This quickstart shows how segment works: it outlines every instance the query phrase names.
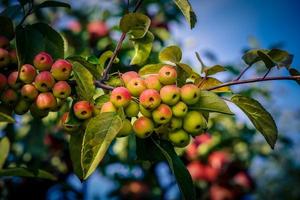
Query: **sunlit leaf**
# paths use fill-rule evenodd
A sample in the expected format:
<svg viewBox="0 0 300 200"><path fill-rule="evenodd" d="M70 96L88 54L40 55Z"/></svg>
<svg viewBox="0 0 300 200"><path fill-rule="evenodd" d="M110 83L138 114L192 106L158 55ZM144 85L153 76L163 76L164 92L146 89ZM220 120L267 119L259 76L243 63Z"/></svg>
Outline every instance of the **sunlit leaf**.
<svg viewBox="0 0 300 200"><path fill-rule="evenodd" d="M99 58L99 67L98 65L99 69L97 70L102 71L103 71L103 70L105 67L110 58L113 56L113 51L105 51L104 54L103 52ZM114 63L118 63L119 61L120 60L116 57L114 60Z"/></svg>
<svg viewBox="0 0 300 200"><path fill-rule="evenodd" d="M200 78L196 80L195 84L198 85L201 90L205 90L222 84L222 82L215 78L211 77L208 77L204 79L202 78ZM231 89L227 86L213 90L211 91L216 92L231 92Z"/></svg>
<svg viewBox="0 0 300 200"><path fill-rule="evenodd" d="M124 32L129 34L135 39L143 38L146 34L150 26L151 22L150 18L147 16L143 14L139 13L130 13L123 16L120 22L120 29Z"/></svg>
<svg viewBox="0 0 300 200"><path fill-rule="evenodd" d="M140 76L142 76L150 74L157 74L159 71L164 65L164 64L159 63L157 64L148 64L141 68L138 73L139 73Z"/></svg>
<svg viewBox="0 0 300 200"><path fill-rule="evenodd" d="M146 35L142 38L137 39L133 40L134 47L135 51L135 53L130 63L130 65L140 65L144 63L148 58L151 52L152 47L153 43L154 37L152 33L148 31Z"/></svg>
<svg viewBox="0 0 300 200"><path fill-rule="evenodd" d="M226 71L226 68L220 65L215 65L211 67L206 67L204 68L204 72L206 75L207 76L215 75L216 74L220 72Z"/></svg>
<svg viewBox="0 0 300 200"><path fill-rule="evenodd" d="M79 63L84 67L89 70L91 74L96 78L94 79L98 79L100 78L103 71L103 67L101 70L96 64L91 64L93 63L89 62L84 58L80 56L71 56L66 59L70 61L70 62L74 62L75 61Z"/></svg>
<svg viewBox="0 0 300 200"><path fill-rule="evenodd" d="M53 180L54 181L58 179L53 175L46 171L39 169L37 169L37 170L20 167L17 168L12 168L4 169L0 169L0 177L3 176L18 176L22 177L37 178Z"/></svg>
<svg viewBox="0 0 300 200"><path fill-rule="evenodd" d="M257 51L257 53L260 58L264 63L267 68L271 68L275 66L277 64L275 63L274 63L271 57L266 53L262 51Z"/></svg>
<svg viewBox="0 0 300 200"><path fill-rule="evenodd" d="M6 160L9 153L10 147L10 142L8 138L7 137L3 137L5 138L0 139L0 169L2 168Z"/></svg>
<svg viewBox="0 0 300 200"><path fill-rule="evenodd" d="M176 4L183 14L188 23L189 23L191 29L192 28L195 26L195 25L197 21L197 17L193 10L191 5L188 0L173 0L175 4Z"/></svg>
<svg viewBox="0 0 300 200"><path fill-rule="evenodd" d="M82 181L83 177L83 173L81 163L81 153L83 141L84 132L80 130L80 131L72 133L70 138L69 147L70 156L72 161L72 165L75 173Z"/></svg>
<svg viewBox="0 0 300 200"><path fill-rule="evenodd" d="M182 57L182 53L181 49L177 46L173 45L174 46L169 46L160 51L159 56L159 60L162 62L166 62L179 63L181 61Z"/></svg>
<svg viewBox="0 0 300 200"><path fill-rule="evenodd" d="M268 51L270 50L262 49L253 49L251 50L250 50L244 54L242 58L247 65L251 65L261 60L261 59L257 53L259 51L266 53L270 52Z"/></svg>

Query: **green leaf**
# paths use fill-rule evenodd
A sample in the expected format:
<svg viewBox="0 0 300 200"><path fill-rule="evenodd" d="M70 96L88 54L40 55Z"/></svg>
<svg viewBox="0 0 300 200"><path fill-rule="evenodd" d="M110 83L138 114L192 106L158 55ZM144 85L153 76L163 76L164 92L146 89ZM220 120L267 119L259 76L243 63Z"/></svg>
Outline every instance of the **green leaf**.
<svg viewBox="0 0 300 200"><path fill-rule="evenodd" d="M70 56L66 59L73 63L74 61L75 63L75 61L79 63L88 70L89 70L89 71L95 78L96 79L100 79L101 77L102 71L103 73L103 68L101 69L96 65L89 62L84 58L80 56Z"/></svg>
<svg viewBox="0 0 300 200"><path fill-rule="evenodd" d="M196 80L195 84L199 86L198 87L202 90L206 90L212 87L217 86L222 84L222 82L217 79L212 77L208 77L204 79L200 77L200 78ZM210 91L217 92L231 92L231 89L227 86L213 90Z"/></svg>
<svg viewBox="0 0 300 200"><path fill-rule="evenodd" d="M9 18L4 16L0 16L0 35L3 36L4 36L10 40L14 37L14 28L12 20Z"/></svg>
<svg viewBox="0 0 300 200"><path fill-rule="evenodd" d="M140 76L142 76L150 74L157 74L159 71L164 65L164 64L159 63L157 64L148 64L141 68L138 73L139 73Z"/></svg>
<svg viewBox="0 0 300 200"><path fill-rule="evenodd" d="M35 170L22 167L17 167L19 168L15 168L1 169L0 172L0 177L3 176L17 176L24 177L35 178L48 179L54 181L58 179L53 175L46 171L39 169Z"/></svg>
<svg viewBox="0 0 300 200"><path fill-rule="evenodd" d="M178 67L177 68L177 85L180 87L184 85L185 83L186 85L186 81L190 76L191 75L184 70L182 69L184 68Z"/></svg>
<svg viewBox="0 0 300 200"><path fill-rule="evenodd" d="M292 63L293 59L293 55L290 54L286 51L278 49L272 49L268 54L276 64L276 66L280 67L284 67L289 68Z"/></svg>
<svg viewBox="0 0 300 200"><path fill-rule="evenodd" d="M65 125L71 128L72 127L79 127L80 125L80 120L75 116L73 108L74 104L78 101L74 100L73 99L71 106L71 110L70 108L68 116L65 122Z"/></svg>
<svg viewBox="0 0 300 200"><path fill-rule="evenodd" d="M148 58L151 52L152 47L153 43L154 37L152 33L148 31L146 35L142 38L137 39L133 40L133 41L135 52L134 56L131 61L130 65L140 65L144 63Z"/></svg>
<svg viewBox="0 0 300 200"><path fill-rule="evenodd" d="M161 51L160 51L159 55L159 59L161 62L165 62L178 63L181 61L182 57L182 53L181 49L177 46L173 45L174 46L169 46L165 48Z"/></svg>
<svg viewBox="0 0 300 200"><path fill-rule="evenodd" d="M271 68L275 66L277 64L275 63L274 63L271 57L266 53L262 51L257 51L257 53L260 58L265 64L266 67L270 69Z"/></svg>
<svg viewBox="0 0 300 200"><path fill-rule="evenodd" d="M70 155L72 161L72 165L75 173L82 181L83 177L83 173L81 163L81 153L83 141L84 133L83 131L78 131L78 132L71 134L69 145L69 149Z"/></svg>
<svg viewBox="0 0 300 200"><path fill-rule="evenodd" d="M207 91L200 91L200 96L199 101L195 104L190 106L189 109L194 110L204 111L211 112L215 112L224 114L233 115L233 114L223 99L222 99L217 95L213 92Z"/></svg>
<svg viewBox="0 0 300 200"><path fill-rule="evenodd" d="M180 159L174 150L174 148L169 142L162 140L159 143L153 139L153 141L155 145L161 152L167 161L171 170L175 176L176 180L184 198L184 199L195 200L196 198L196 194L194 189L193 182L191 176L186 168L184 164Z"/></svg>
<svg viewBox="0 0 300 200"><path fill-rule="evenodd" d="M99 59L99 69L103 71L104 67L105 69L106 64L108 61L113 55L113 51L104 51L106 52L102 53ZM119 59L117 57L114 59L114 63L119 63Z"/></svg>
<svg viewBox="0 0 300 200"><path fill-rule="evenodd" d="M8 106L4 106L0 104L0 122L15 123L15 119L12 116L12 114L11 110L8 110L10 109L6 107Z"/></svg>
<svg viewBox="0 0 300 200"><path fill-rule="evenodd" d="M107 79L106 84L111 86L114 87L118 87L123 85L123 82L119 75L110 75L108 81Z"/></svg>
<svg viewBox="0 0 300 200"><path fill-rule="evenodd" d="M191 5L188 0L173 0L175 4L176 4L183 14L189 24L191 29L194 27L197 21L197 17L193 10Z"/></svg>
<svg viewBox="0 0 300 200"><path fill-rule="evenodd" d="M262 49L252 49L254 50L250 50L244 54L242 58L247 65L252 65L257 62L261 60L261 59L257 53L259 51L266 53L270 52L268 51L270 50Z"/></svg>
<svg viewBox="0 0 300 200"><path fill-rule="evenodd" d="M299 76L300 74L300 72L294 68L290 68L289 71L290 75L295 76ZM295 80L300 86L300 80L298 79L299 80Z"/></svg>
<svg viewBox="0 0 300 200"><path fill-rule="evenodd" d="M64 7L69 9L72 7L67 3L56 1L45 1L35 7L35 10L41 9L41 8L56 7Z"/></svg>
<svg viewBox="0 0 300 200"><path fill-rule="evenodd" d="M204 68L204 72L206 75L207 76L215 75L216 74L220 72L226 71L226 68L220 65L215 65L211 67L208 67Z"/></svg>
<svg viewBox="0 0 300 200"><path fill-rule="evenodd" d="M150 26L151 22L150 18L147 16L143 14L139 13L130 13L123 16L120 22L120 28L122 31L122 32L130 34L134 39L143 38L146 34Z"/></svg>
<svg viewBox="0 0 300 200"><path fill-rule="evenodd" d="M180 68L186 72L190 77L193 76L194 78L198 78L201 76L195 72L189 65L182 63L176 63L177 69Z"/></svg>
<svg viewBox="0 0 300 200"><path fill-rule="evenodd" d="M257 101L251 98L246 97L241 95L234 95L231 99L233 103L235 103L248 117L258 131L262 133L268 143L271 147L272 148L274 148L278 136L278 132L277 127L270 113L263 108L263 106Z"/></svg>
<svg viewBox="0 0 300 200"><path fill-rule="evenodd" d="M76 61L77 62L73 62L73 72L76 83L77 84L76 89L77 93L80 98L88 101L92 101L95 93L95 87L94 83L93 76L83 65Z"/></svg>
<svg viewBox="0 0 300 200"><path fill-rule="evenodd" d="M10 147L10 142L8 138L6 137L5 137L1 139L0 142L0 169L2 169L2 167L3 167L9 153Z"/></svg>
<svg viewBox="0 0 300 200"><path fill-rule="evenodd" d="M103 158L111 143L118 133L122 126L122 121L118 114L109 112L110 113L103 113L98 115L93 118L91 118L88 124L84 135L83 142L83 148L81 152L81 163L83 170L83 178L86 179L92 174L97 167L100 162Z"/></svg>

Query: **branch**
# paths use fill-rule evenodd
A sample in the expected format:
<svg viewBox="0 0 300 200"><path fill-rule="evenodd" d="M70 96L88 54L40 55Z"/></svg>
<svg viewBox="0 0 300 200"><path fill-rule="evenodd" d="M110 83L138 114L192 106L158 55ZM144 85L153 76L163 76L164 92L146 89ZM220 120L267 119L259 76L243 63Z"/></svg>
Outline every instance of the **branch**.
<svg viewBox="0 0 300 200"><path fill-rule="evenodd" d="M113 90L114 88L114 87L107 85L106 84L101 82L102 81L95 81L94 83L96 87L101 88L107 90Z"/></svg>
<svg viewBox="0 0 300 200"><path fill-rule="evenodd" d="M236 80L227 82L207 89L208 91L218 89L224 87L233 85L237 85L249 83L260 82L276 80L300 80L300 75L296 76L287 76L269 77L261 77L252 79L244 80Z"/></svg>
<svg viewBox="0 0 300 200"><path fill-rule="evenodd" d="M246 71L248 71L248 69L249 69L254 65L249 64L251 65L249 65L240 73L236 79L233 80L236 81L240 80L242 76L243 76Z"/></svg>

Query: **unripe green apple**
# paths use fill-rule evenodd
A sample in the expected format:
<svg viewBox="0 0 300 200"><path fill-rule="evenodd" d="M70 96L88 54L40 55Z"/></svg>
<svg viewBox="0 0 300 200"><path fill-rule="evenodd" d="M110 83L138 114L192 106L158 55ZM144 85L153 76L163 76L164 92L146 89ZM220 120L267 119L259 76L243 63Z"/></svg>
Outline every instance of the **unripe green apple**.
<svg viewBox="0 0 300 200"><path fill-rule="evenodd" d="M130 102L126 108L124 110L126 116L129 117L136 117L138 115L139 111L139 104L134 101L130 101Z"/></svg>
<svg viewBox="0 0 300 200"><path fill-rule="evenodd" d="M19 115L22 115L29 111L29 110L31 103L27 101L26 100L21 98L17 103L14 108L14 112Z"/></svg>
<svg viewBox="0 0 300 200"><path fill-rule="evenodd" d="M139 109L141 114L146 117L151 118L152 116L152 112L148 110L140 104L139 105Z"/></svg>
<svg viewBox="0 0 300 200"><path fill-rule="evenodd" d="M35 78L35 87L41 92L45 92L50 91L53 87L55 83L55 81L53 77L49 71L43 71L39 73Z"/></svg>
<svg viewBox="0 0 300 200"><path fill-rule="evenodd" d="M144 80L140 78L135 78L131 80L130 80L126 86L127 88L133 96L138 97L143 91L147 89L146 85Z"/></svg>
<svg viewBox="0 0 300 200"><path fill-rule="evenodd" d="M134 122L133 127L133 129L135 133L136 136L140 138L144 138L149 137L152 133L154 129L154 124L152 120L146 117L140 117Z"/></svg>
<svg viewBox="0 0 300 200"><path fill-rule="evenodd" d="M53 109L57 106L57 102L56 99L51 92L44 92L46 93L41 93L37 96L36 101L37 108L41 109L42 110L49 110Z"/></svg>
<svg viewBox="0 0 300 200"><path fill-rule="evenodd" d="M137 72L133 71L129 71L125 73L123 73L121 77L125 85L126 86L129 82L130 81L135 78L138 78L139 76Z"/></svg>
<svg viewBox="0 0 300 200"><path fill-rule="evenodd" d="M191 134L192 136L196 136L201 134L207 128L207 124L206 120L202 114L200 112L196 111L189 111L185 117L184 116L183 125L184 130Z"/></svg>
<svg viewBox="0 0 300 200"><path fill-rule="evenodd" d="M5 75L1 73L0 74L0 91L2 91L7 85L7 79Z"/></svg>
<svg viewBox="0 0 300 200"><path fill-rule="evenodd" d="M172 112L171 108L168 105L164 104L160 104L162 105L158 105L160 106L158 107L152 112L152 116L154 121L155 122L159 124L165 124L169 122L171 120L172 116Z"/></svg>
<svg viewBox="0 0 300 200"><path fill-rule="evenodd" d="M182 129L180 129L173 132L170 132L168 135L169 139L172 143L174 146L179 147L184 147L188 145L190 141L190 137L188 133L184 130Z"/></svg>
<svg viewBox="0 0 300 200"><path fill-rule="evenodd" d="M167 85L175 84L177 79L177 72L175 67L167 65L163 66L159 71L159 80L162 84Z"/></svg>
<svg viewBox="0 0 300 200"><path fill-rule="evenodd" d="M2 48L0 48L0 68L6 67L10 62L10 58L9 53L8 51Z"/></svg>
<svg viewBox="0 0 300 200"><path fill-rule="evenodd" d="M0 36L0 48L4 49L8 49L9 47L9 42L8 38L4 36Z"/></svg>
<svg viewBox="0 0 300 200"><path fill-rule="evenodd" d="M18 99L18 95L16 91L12 89L9 88L2 92L1 99L2 102L9 105L12 105L16 103Z"/></svg>
<svg viewBox="0 0 300 200"><path fill-rule="evenodd" d="M65 81L58 81L53 87L52 92L53 90L53 95L58 98L64 99L70 96L71 92L71 88L69 84Z"/></svg>
<svg viewBox="0 0 300 200"><path fill-rule="evenodd" d="M169 123L169 128L173 131L181 128L183 123L183 122L181 118L173 117L172 117Z"/></svg>
<svg viewBox="0 0 300 200"><path fill-rule="evenodd" d="M141 94L139 98L140 102L141 105L148 110L152 110L159 106L161 102L161 98L158 91L157 91L153 89L145 89Z"/></svg>
<svg viewBox="0 0 300 200"><path fill-rule="evenodd" d="M33 62L36 69L40 70L38 71L43 71L50 70L53 63L53 59L52 59L51 55L47 54L49 53L44 52L40 52L40 53L36 55Z"/></svg>
<svg viewBox="0 0 300 200"><path fill-rule="evenodd" d="M55 61L51 68L51 73L54 78L59 81L63 81L69 79L70 76L72 71L72 67L71 63L70 63L66 60L63 59L59 59Z"/></svg>
<svg viewBox="0 0 300 200"><path fill-rule="evenodd" d="M115 106L109 101L110 102L106 102L102 105L100 113L111 112L117 112L117 110Z"/></svg>
<svg viewBox="0 0 300 200"><path fill-rule="evenodd" d="M10 87L14 89L16 89L20 88L21 84L21 83L17 81L18 79L18 71L13 71L15 72L10 73L7 79L7 82Z"/></svg>
<svg viewBox="0 0 300 200"><path fill-rule="evenodd" d="M117 136L118 137L124 137L129 135L133 132L133 128L131 122L127 119L126 118L123 122L123 123L122 127Z"/></svg>
<svg viewBox="0 0 300 200"><path fill-rule="evenodd" d="M192 84L187 84L183 86L182 85L181 92L181 97L182 101L189 105L191 105L197 103L199 100L200 95L200 91L198 87L196 85Z"/></svg>
<svg viewBox="0 0 300 200"><path fill-rule="evenodd" d="M9 50L10 62L13 64L18 64L17 54L15 49L14 49L10 51Z"/></svg>
<svg viewBox="0 0 300 200"><path fill-rule="evenodd" d="M172 108L173 115L177 117L183 117L187 114L188 110L188 108L186 104L183 102L182 101L178 102L176 105L175 104Z"/></svg>
<svg viewBox="0 0 300 200"><path fill-rule="evenodd" d="M110 101L111 102L113 103L115 107L119 108L120 107L125 107L130 103L131 99L131 95L128 89L124 87L117 87L111 92Z"/></svg>
<svg viewBox="0 0 300 200"><path fill-rule="evenodd" d="M163 87L162 87L160 91L160 95L163 102L169 105L175 105L180 99L180 88L179 88L175 85L167 85Z"/></svg>
<svg viewBox="0 0 300 200"><path fill-rule="evenodd" d="M146 87L149 89L154 89L158 91L162 88L162 85L159 80L159 75L157 74L153 74L148 76L145 78Z"/></svg>
<svg viewBox="0 0 300 200"><path fill-rule="evenodd" d="M37 118L41 118L45 117L49 114L49 110L47 109L43 110L38 108L36 104L37 103L32 103L34 104L31 104L30 108L30 112L33 117Z"/></svg>
<svg viewBox="0 0 300 200"><path fill-rule="evenodd" d="M75 116L79 119L87 119L91 117L92 117L93 111L93 106L90 102L86 101L79 101L74 104L73 109Z"/></svg>
<svg viewBox="0 0 300 200"><path fill-rule="evenodd" d="M35 100L38 95L38 92L35 86L31 84L26 84L22 87L21 91L21 95L24 99L28 101L32 101Z"/></svg>
<svg viewBox="0 0 300 200"><path fill-rule="evenodd" d="M61 116L60 125L63 129L64 130L68 132L73 132L77 130L78 130L79 126L80 125L70 125L66 124L67 121L69 117L69 112L66 112Z"/></svg>
<svg viewBox="0 0 300 200"><path fill-rule="evenodd" d="M20 72L19 79L25 83L32 83L35 78L37 74L35 69L32 65L28 64L26 64L21 67Z"/></svg>

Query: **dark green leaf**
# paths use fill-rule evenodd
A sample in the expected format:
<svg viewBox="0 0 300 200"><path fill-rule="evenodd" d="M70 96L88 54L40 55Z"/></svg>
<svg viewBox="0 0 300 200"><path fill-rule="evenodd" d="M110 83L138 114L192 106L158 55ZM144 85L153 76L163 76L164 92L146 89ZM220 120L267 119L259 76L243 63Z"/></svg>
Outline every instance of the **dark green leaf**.
<svg viewBox="0 0 300 200"><path fill-rule="evenodd" d="M88 61L84 58L80 56L71 56L67 58L70 62L75 62L75 61L79 63L88 70L89 70L91 74L96 78L94 79L100 79L101 75L103 71L103 67L101 70L96 64L92 64L92 63Z"/></svg>
<svg viewBox="0 0 300 200"><path fill-rule="evenodd" d="M300 72L294 68L290 68L289 71L290 75L295 76L300 76ZM300 79L296 80L296 81L300 86L300 80L298 80Z"/></svg>
<svg viewBox="0 0 300 200"><path fill-rule="evenodd" d="M103 71L106 65L106 64L108 61L113 55L113 51L104 51L106 52L102 53L99 59L99 63L98 68L99 71ZM118 63L119 61L120 60L116 57L114 60L114 63Z"/></svg>
<svg viewBox="0 0 300 200"><path fill-rule="evenodd" d="M0 170L3 167L9 153L10 147L10 142L8 138L6 137L2 138L1 137L0 144Z"/></svg>
<svg viewBox="0 0 300 200"><path fill-rule="evenodd" d="M257 53L259 51L266 53L270 52L268 51L270 50L262 49L252 49L254 50L250 50L244 54L242 58L247 65L252 65L257 62L261 60L261 59Z"/></svg>
<svg viewBox="0 0 300 200"><path fill-rule="evenodd" d="M122 121L118 114L110 112L108 113L102 113L90 119L85 132L83 140L83 148L81 152L81 163L83 170L83 178L86 179L91 175L98 166L98 165L103 158L111 143L118 133L122 126Z"/></svg>
<svg viewBox="0 0 300 200"><path fill-rule="evenodd" d="M164 156L161 152L159 148L154 144L152 139L150 137L143 139L141 139L137 137L135 137L136 139L136 147L137 159L141 161L146 161L155 162L162 161L166 160Z"/></svg>
<svg viewBox="0 0 300 200"><path fill-rule="evenodd" d="M292 63L293 59L293 55L290 54L286 51L278 49L272 49L268 54L271 58L276 64L276 66L280 67L284 67L289 68Z"/></svg>
<svg viewBox="0 0 300 200"><path fill-rule="evenodd" d="M15 123L15 119L12 116L12 111L8 108L6 107L8 106L0 105L0 122Z"/></svg>
<svg viewBox="0 0 300 200"><path fill-rule="evenodd" d="M56 7L62 7L69 8L70 10L71 6L67 3L66 3L58 1L45 1L35 7L35 10L41 9L41 8Z"/></svg>
<svg viewBox="0 0 300 200"><path fill-rule="evenodd" d="M278 136L278 132L277 127L270 113L263 108L263 106L257 101L251 98L246 97L241 95L234 95L231 99L233 103L235 103L248 117L258 131L262 133L268 143L271 147L272 148L274 148Z"/></svg>
<svg viewBox="0 0 300 200"><path fill-rule="evenodd" d="M137 39L133 40L135 52L134 56L131 61L130 65L140 65L144 63L148 58L151 52L152 47L153 43L154 37L152 33L148 31L146 35L142 38Z"/></svg>
<svg viewBox="0 0 300 200"><path fill-rule="evenodd" d="M201 76L195 72L194 71L189 65L182 63L176 63L177 69L180 68L187 73L189 77L199 78Z"/></svg>
<svg viewBox="0 0 300 200"><path fill-rule="evenodd" d="M80 126L80 122L78 118L75 116L74 112L73 107L76 102L76 100L74 100L72 101L71 110L70 108L68 116L65 122L65 126L66 125L69 127L78 127Z"/></svg>
<svg viewBox="0 0 300 200"><path fill-rule="evenodd" d="M182 53L181 49L177 46L173 45L174 46L169 46L163 49L159 54L159 60L162 62L166 62L179 63L181 61L182 57Z"/></svg>
<svg viewBox="0 0 300 200"><path fill-rule="evenodd" d="M29 169L27 168L20 167L18 168L12 168L4 169L0 170L0 177L3 176L17 176L24 177L37 178L53 180L53 181L57 180L57 178L48 172L40 169L36 170Z"/></svg>
<svg viewBox="0 0 300 200"><path fill-rule="evenodd" d="M191 5L188 0L173 0L175 4L176 4L183 14L189 24L191 29L194 27L197 21L197 17L193 10Z"/></svg>
<svg viewBox="0 0 300 200"><path fill-rule="evenodd" d="M204 68L204 73L207 75L205 76L210 76L216 74L220 72L226 71L226 68L220 65L215 65L211 67L208 67Z"/></svg>
<svg viewBox="0 0 300 200"><path fill-rule="evenodd" d="M0 16L0 35L3 36L4 36L10 40L14 37L14 28L12 20L9 18L4 16Z"/></svg>
<svg viewBox="0 0 300 200"><path fill-rule="evenodd" d="M69 149L70 155L72 161L72 165L75 173L82 181L83 178L83 173L81 163L81 153L83 141L84 132L83 131L79 131L71 134L69 145Z"/></svg>
<svg viewBox="0 0 300 200"><path fill-rule="evenodd" d="M223 99L222 99L217 95L213 92L207 91L200 91L200 96L199 101L195 104L190 106L189 109L193 110L197 110L211 112L215 112L224 114L233 115L228 106Z"/></svg>
<svg viewBox="0 0 300 200"><path fill-rule="evenodd" d="M164 65L164 64L159 63L157 64L148 64L143 67L139 70L139 75L142 76L150 74L157 74L159 71Z"/></svg>
<svg viewBox="0 0 300 200"><path fill-rule="evenodd" d="M122 32L130 34L134 39L143 38L146 34L150 26L151 22L150 18L147 16L143 14L139 13L130 13L123 16L120 22L120 28L122 31Z"/></svg>
<svg viewBox="0 0 300 200"><path fill-rule="evenodd" d="M274 63L271 57L266 53L262 51L257 51L257 53L260 58L265 64L265 66L269 69L275 66L277 64L275 63Z"/></svg>

